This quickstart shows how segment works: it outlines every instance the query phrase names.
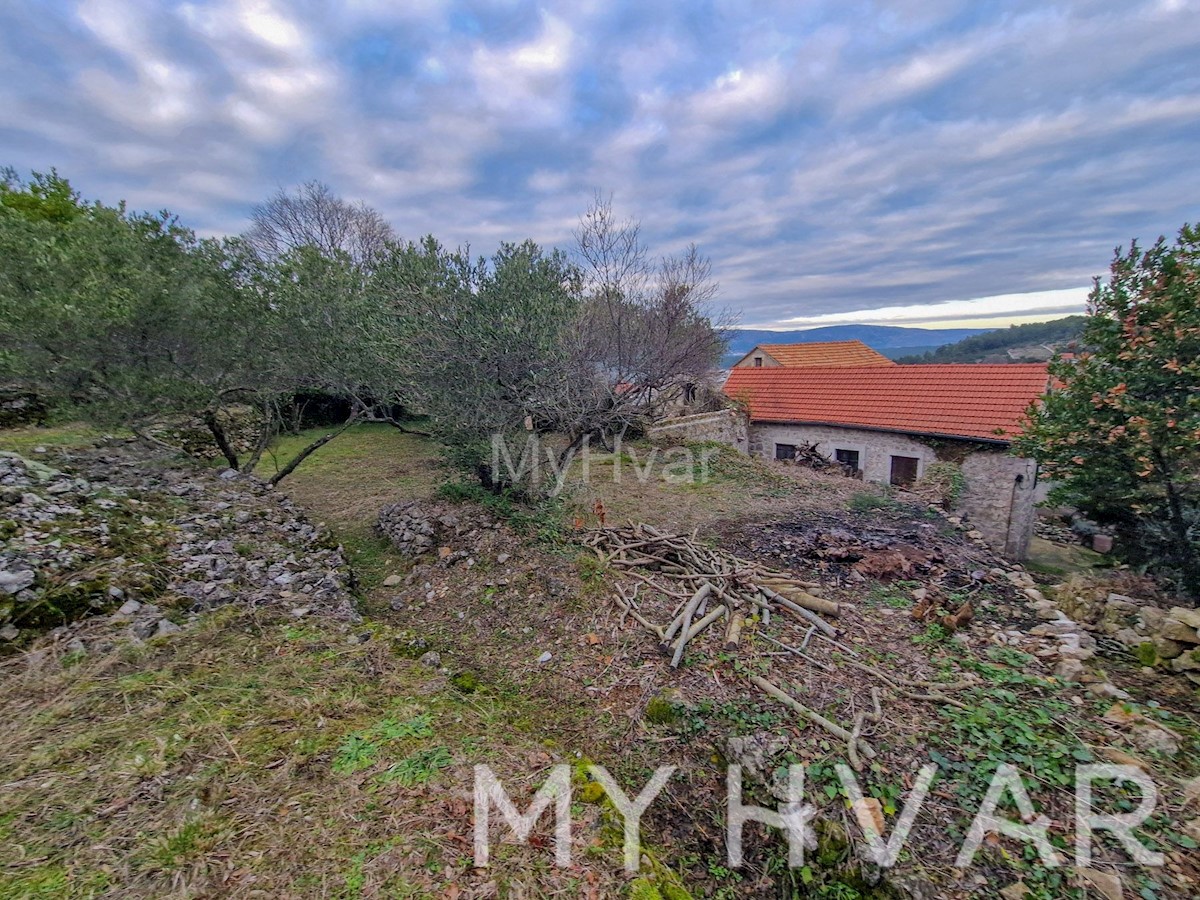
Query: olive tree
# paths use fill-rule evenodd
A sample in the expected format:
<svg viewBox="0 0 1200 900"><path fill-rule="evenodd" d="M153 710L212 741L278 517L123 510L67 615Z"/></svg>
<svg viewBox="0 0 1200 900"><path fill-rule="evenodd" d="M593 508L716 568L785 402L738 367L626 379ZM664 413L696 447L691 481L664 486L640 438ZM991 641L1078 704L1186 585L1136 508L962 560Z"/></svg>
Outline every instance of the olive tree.
<svg viewBox="0 0 1200 900"><path fill-rule="evenodd" d="M6 378L74 406L86 418L124 425L147 437L146 427L174 415L196 416L207 424L229 465L250 471L279 429L283 403L299 389L334 391L353 400L349 424L366 414L370 403L394 395L400 384L393 365L392 318L370 294L370 278L346 253L301 246L266 261L242 240L201 240L169 214L130 214L125 208L75 202L75 214L46 216L37 200L40 188L8 178L0 207L0 365ZM259 411L258 437L243 459L223 432L218 412L233 402L251 405ZM277 483L328 437L312 443L271 479Z"/></svg>
<svg viewBox="0 0 1200 900"><path fill-rule="evenodd" d="M498 466L497 441L523 459L524 451L554 450L549 459L560 472L589 437L606 438L650 417L663 396L686 381L705 377L719 361L724 342L705 312L716 293L708 262L693 248L679 256L651 262L641 244L636 223L617 223L608 204L596 203L579 228L576 259L531 243L505 244L489 259L472 260L468 250L448 250L431 237L420 243L394 247L373 273L407 337L403 358L407 381L452 457L471 470L489 487L538 494L540 468Z"/></svg>
<svg viewBox="0 0 1200 900"><path fill-rule="evenodd" d="M487 487L531 489L532 485L517 485L492 465L493 441L508 441L533 432L546 433L560 428L560 398L575 376L570 369L570 335L579 315L578 276L562 252L546 252L534 243L505 244L489 259L472 260L467 249L450 251L428 236L423 242L397 246L375 275L407 338L400 363L414 400L428 413L435 435L444 443L451 459L474 472Z"/></svg>

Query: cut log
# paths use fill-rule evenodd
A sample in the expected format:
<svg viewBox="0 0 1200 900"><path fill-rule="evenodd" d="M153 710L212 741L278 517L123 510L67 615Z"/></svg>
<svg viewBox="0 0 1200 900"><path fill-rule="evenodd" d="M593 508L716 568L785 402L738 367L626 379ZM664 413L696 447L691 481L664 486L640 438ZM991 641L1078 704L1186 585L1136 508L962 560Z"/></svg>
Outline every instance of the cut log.
<svg viewBox="0 0 1200 900"><path fill-rule="evenodd" d="M711 593L711 584L705 583L695 593L685 606L676 622L680 623L681 633L684 637L679 642L672 657L671 667L678 667L679 663L682 658L683 649L686 644L686 637L690 629L693 616L700 603ZM668 628L667 642L674 632ZM676 625L673 621L672 628Z"/></svg>
<svg viewBox="0 0 1200 900"><path fill-rule="evenodd" d="M818 583L796 579L786 575L773 573L760 569L757 570L763 573L758 579L759 583L764 583L774 587L779 585L786 586L793 586L805 589L813 589L822 586Z"/></svg>
<svg viewBox="0 0 1200 900"><path fill-rule="evenodd" d="M777 593L788 598L798 605L815 612L827 615L836 616L840 614L840 607L838 603L814 595L804 590L792 586L774 585L766 584Z"/></svg>
<svg viewBox="0 0 1200 900"><path fill-rule="evenodd" d="M726 631L724 643L724 650L728 652L738 651L745 619L742 613L736 611L731 617Z"/></svg>
<svg viewBox="0 0 1200 900"><path fill-rule="evenodd" d="M781 607L795 613L815 625L825 634L832 638L836 638L838 633L835 628L815 613L798 605L770 588L763 586L761 588L768 598L774 601Z"/></svg>
<svg viewBox="0 0 1200 900"><path fill-rule="evenodd" d="M726 615L727 611L725 605L719 605L698 621L692 624L688 631L687 635L678 639L686 643L697 636L718 619Z"/></svg>

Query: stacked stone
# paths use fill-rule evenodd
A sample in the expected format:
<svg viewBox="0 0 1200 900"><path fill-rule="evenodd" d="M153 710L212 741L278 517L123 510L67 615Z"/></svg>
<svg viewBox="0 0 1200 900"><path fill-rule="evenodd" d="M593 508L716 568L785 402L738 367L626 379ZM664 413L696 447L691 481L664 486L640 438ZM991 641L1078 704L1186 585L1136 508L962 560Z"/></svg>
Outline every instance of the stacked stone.
<svg viewBox="0 0 1200 900"><path fill-rule="evenodd" d="M453 533L459 526L459 518L441 505L411 501L387 506L381 511L377 526L378 530L391 541L398 551L405 555L414 557L429 553L446 533Z"/></svg>
<svg viewBox="0 0 1200 900"><path fill-rule="evenodd" d="M1146 665L1183 675L1194 683L1200 684L1200 610L1177 606L1166 610L1158 606L1143 603L1131 597L1111 592L1103 599L1075 595L1063 590L1059 603L1065 612L1125 645Z"/></svg>
<svg viewBox="0 0 1200 900"><path fill-rule="evenodd" d="M1175 607L1168 610L1152 642L1156 663L1185 676L1194 683L1200 684L1200 609ZM1147 656L1149 651L1139 646L1139 656Z"/></svg>
<svg viewBox="0 0 1200 900"><path fill-rule="evenodd" d="M318 614L349 622L359 621L349 591L347 562L324 528L308 521L299 506L253 477L227 471L214 478L213 470L169 461L132 443L74 454L63 462L75 475L9 454L0 454L0 523L4 544L0 554L0 639L25 641L28 604L38 604L50 586L76 585L88 599L87 608L70 612L87 619L92 632L101 614L116 609L110 621L135 639L173 633L205 611L228 603L256 606L279 605L295 616ZM161 564L150 568L134 554L116 554L110 547L112 516L133 527L162 553ZM72 622L52 630L54 639L78 641Z"/></svg>

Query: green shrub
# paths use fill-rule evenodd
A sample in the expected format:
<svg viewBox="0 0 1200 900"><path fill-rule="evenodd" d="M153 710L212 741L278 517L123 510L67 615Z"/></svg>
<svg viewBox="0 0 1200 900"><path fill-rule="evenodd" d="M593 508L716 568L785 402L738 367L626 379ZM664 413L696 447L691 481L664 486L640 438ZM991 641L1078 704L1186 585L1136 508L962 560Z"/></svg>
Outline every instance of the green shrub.
<svg viewBox="0 0 1200 900"><path fill-rule="evenodd" d="M897 505L893 498L882 494L871 492L860 492L851 497L847 507L853 512L865 512L878 509L891 508Z"/></svg>

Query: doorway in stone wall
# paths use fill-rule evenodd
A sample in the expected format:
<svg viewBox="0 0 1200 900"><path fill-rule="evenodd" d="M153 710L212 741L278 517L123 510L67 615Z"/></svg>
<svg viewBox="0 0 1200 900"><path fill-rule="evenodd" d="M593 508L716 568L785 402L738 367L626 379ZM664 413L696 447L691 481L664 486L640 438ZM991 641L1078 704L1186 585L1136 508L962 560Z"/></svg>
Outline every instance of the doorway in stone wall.
<svg viewBox="0 0 1200 900"><path fill-rule="evenodd" d="M891 456L890 484L898 486L907 486L916 481L919 462L918 458L901 456Z"/></svg>

